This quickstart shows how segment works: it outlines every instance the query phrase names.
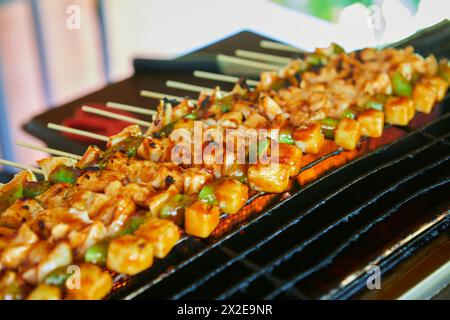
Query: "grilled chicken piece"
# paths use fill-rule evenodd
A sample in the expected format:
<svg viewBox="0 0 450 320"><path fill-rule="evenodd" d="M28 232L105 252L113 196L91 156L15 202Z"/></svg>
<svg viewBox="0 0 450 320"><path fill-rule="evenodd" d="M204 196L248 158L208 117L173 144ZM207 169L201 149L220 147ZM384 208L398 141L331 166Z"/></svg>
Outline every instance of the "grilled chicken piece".
<svg viewBox="0 0 450 320"><path fill-rule="evenodd" d="M256 112L252 112L246 119L243 124L244 124L245 127L255 129L264 128L268 126L269 122L266 117L263 116Z"/></svg>
<svg viewBox="0 0 450 320"><path fill-rule="evenodd" d="M161 209L164 203L165 203L172 197L178 194L179 192L175 185L171 185L166 191L163 191L152 196L147 202L150 210L151 215L156 218L159 217Z"/></svg>
<svg viewBox="0 0 450 320"><path fill-rule="evenodd" d="M384 127L384 116L385 118L384 112L370 108L364 111L357 115L357 120L360 124L361 128L361 135L376 138L382 135Z"/></svg>
<svg viewBox="0 0 450 320"><path fill-rule="evenodd" d="M153 255L159 258L164 258L168 254L178 241L180 238L178 227L172 221L161 219L153 218L149 218L136 230L135 234L149 242L153 247Z"/></svg>
<svg viewBox="0 0 450 320"><path fill-rule="evenodd" d="M62 242L55 244L53 244L47 241L39 241L35 243L30 251L24 264L23 278L31 285L36 285L43 282L50 273L62 267L70 265L73 261L72 250L70 246L67 242Z"/></svg>
<svg viewBox="0 0 450 320"><path fill-rule="evenodd" d="M16 231L16 230L4 227L0 227L0 250L4 248L9 242L10 238L12 238L14 235Z"/></svg>
<svg viewBox="0 0 450 320"><path fill-rule="evenodd" d="M218 207L206 204L205 202L198 201L186 208L185 213L185 229L186 233L198 237L203 238L207 238L214 230L218 225L220 221L220 211Z"/></svg>
<svg viewBox="0 0 450 320"><path fill-rule="evenodd" d="M231 111L226 113L219 118L218 123L221 126L225 128L236 128L242 124L243 120L243 113L239 111Z"/></svg>
<svg viewBox="0 0 450 320"><path fill-rule="evenodd" d="M95 193L104 192L105 188L113 181L126 181L126 176L123 172L117 171L108 170L104 170L100 172L93 172L91 171L87 172L78 178L76 183L76 187L82 190L90 191Z"/></svg>
<svg viewBox="0 0 450 320"><path fill-rule="evenodd" d="M95 216L94 219L101 221L107 228L107 234L112 236L118 233L123 227L130 216L134 213L136 209L136 205L131 198L125 195L118 195L110 201L104 206L99 211Z"/></svg>
<svg viewBox="0 0 450 320"><path fill-rule="evenodd" d="M137 137L142 135L142 132L139 126L140 125L132 125L127 127L117 134L110 137L108 142L107 143L107 149L112 148L117 145L132 137Z"/></svg>
<svg viewBox="0 0 450 320"><path fill-rule="evenodd" d="M108 269L120 273L131 275L137 274L149 268L153 263L153 248L152 244L143 238L132 235L127 235L112 240L108 247L107 264Z"/></svg>
<svg viewBox="0 0 450 320"><path fill-rule="evenodd" d="M75 248L75 254L77 258L82 258L88 248L104 240L108 237L108 230L102 222L98 221L94 221L93 223L88 225L82 229L76 230L67 230L68 232L67 238L69 239L70 244L72 248Z"/></svg>
<svg viewBox="0 0 450 320"><path fill-rule="evenodd" d="M324 135L321 131L321 127L319 123L310 123L299 128L294 131L293 136L296 145L301 149L303 153L308 153L317 154L323 146L325 139Z"/></svg>
<svg viewBox="0 0 450 320"><path fill-rule="evenodd" d="M35 214L44 208L36 201L32 199L21 199L15 201L7 210L0 214L0 226L13 229L19 229L22 224L26 221L32 218Z"/></svg>
<svg viewBox="0 0 450 320"><path fill-rule="evenodd" d="M53 228L58 225L62 223L67 224L71 228L75 230L82 227L86 224L86 217L81 215L77 212L71 214L69 208L55 208L53 209L47 209L40 211L31 218L28 222L31 229L38 235L40 239L48 239L52 234ZM88 219L87 212L86 214Z"/></svg>
<svg viewBox="0 0 450 320"><path fill-rule="evenodd" d="M108 164L106 168L107 170L103 171L100 177L102 179L104 175L111 176L110 182L116 180L127 182L142 183L146 183L151 182L154 178L159 168L159 164L149 160L140 160L128 157L120 153L116 153L111 159Z"/></svg>
<svg viewBox="0 0 450 320"><path fill-rule="evenodd" d="M281 80L276 71L269 71L267 72L262 72L260 75L260 81L258 87L258 89L262 91L266 91L274 87Z"/></svg>
<svg viewBox="0 0 450 320"><path fill-rule="evenodd" d="M417 111L425 113L430 113L436 101L436 95L435 91L429 84L423 83L418 83L414 86L413 95L414 106Z"/></svg>
<svg viewBox="0 0 450 320"><path fill-rule="evenodd" d="M94 216L95 214L111 200L108 194L95 193L91 191L85 190L80 190L72 195L68 200L68 205L70 208L70 213L75 214L81 215L86 211L85 219L81 216L79 217L83 220L86 220L86 222L90 222L90 217Z"/></svg>
<svg viewBox="0 0 450 320"><path fill-rule="evenodd" d="M151 183L153 187L160 190L164 190L172 185L176 186L178 190L182 191L184 187L184 179L183 170L180 166L170 163L161 164L157 173L153 179Z"/></svg>
<svg viewBox="0 0 450 320"><path fill-rule="evenodd" d="M390 97L386 103L384 108L385 114L385 122L391 124L395 125L399 125L406 126L413 117L415 112L414 104L412 100L406 97Z"/></svg>
<svg viewBox="0 0 450 320"><path fill-rule="evenodd" d="M286 190L288 186L289 180L289 167L286 165L274 163L271 163L267 165L258 164L250 166L248 170L248 177L251 188L255 190L264 192L273 193L280 193Z"/></svg>
<svg viewBox="0 0 450 320"><path fill-rule="evenodd" d="M21 265L26 259L28 254L34 243L38 241L37 235L29 228L27 224L23 224L14 236L9 238L3 250L0 250L0 269L5 268L15 269Z"/></svg>
<svg viewBox="0 0 450 320"><path fill-rule="evenodd" d="M68 208L67 200L71 195L77 191L72 185L65 183L58 183L53 185L47 190L35 198L38 202L46 208Z"/></svg>
<svg viewBox="0 0 450 320"><path fill-rule="evenodd" d="M159 132L164 127L165 111L165 101L161 100L157 108L157 113L153 118L152 124L149 128L145 133L145 136L151 136L155 133Z"/></svg>
<svg viewBox="0 0 450 320"><path fill-rule="evenodd" d="M257 110L256 106L250 101L242 100L237 100L232 106L231 111L235 111L239 112L243 114L244 118L247 118Z"/></svg>
<svg viewBox="0 0 450 320"><path fill-rule="evenodd" d="M193 104L187 99L183 99L181 102L172 109L172 115L171 122L180 120L181 119L187 115L191 113L194 108Z"/></svg>
<svg viewBox="0 0 450 320"><path fill-rule="evenodd" d="M146 136L143 140L139 147L138 146L137 154L140 158L157 162L164 161L170 159L170 152L171 148L170 139L166 138L158 138Z"/></svg>
<svg viewBox="0 0 450 320"><path fill-rule="evenodd" d="M204 184L213 179L213 175L209 169L203 168L193 167L185 170L183 176L184 174L184 193L190 195L194 194L199 193Z"/></svg>
<svg viewBox="0 0 450 320"><path fill-rule="evenodd" d="M294 145L285 144L285 143L278 144L279 148L279 163L285 165L289 166L289 173L290 177L296 176L299 172L301 168L302 160L302 153L301 149Z"/></svg>
<svg viewBox="0 0 450 320"><path fill-rule="evenodd" d="M448 82L443 79L439 77L431 77L427 78L423 78L422 82L429 85L434 91L436 95L436 99L438 102L443 100L446 95L448 88Z"/></svg>
<svg viewBox="0 0 450 320"><path fill-rule="evenodd" d="M248 186L234 179L224 179L215 189L215 195L217 199L219 207L222 211L228 214L233 214L237 212L244 206L248 199Z"/></svg>
<svg viewBox="0 0 450 320"><path fill-rule="evenodd" d="M133 201L137 204L141 206L146 206L149 198L155 193L155 191L153 187L149 184L137 183L130 183L121 188L120 194L121 193L133 199Z"/></svg>
<svg viewBox="0 0 450 320"><path fill-rule="evenodd" d="M358 143L361 136L361 126L359 122L353 119L347 118L343 118L339 123L335 131L335 140L336 144L346 150L354 150Z"/></svg>
<svg viewBox="0 0 450 320"><path fill-rule="evenodd" d="M67 298L74 300L99 300L105 297L111 291L112 285L112 277L108 272L104 271L99 267L95 265L87 263L80 264L79 276L80 276L79 286L75 286L67 289Z"/></svg>
<svg viewBox="0 0 450 320"><path fill-rule="evenodd" d="M276 116L282 114L283 112L279 105L271 98L269 97L270 96L262 95L259 100L258 109L260 112L270 120L275 120Z"/></svg>
<svg viewBox="0 0 450 320"><path fill-rule="evenodd" d="M37 278L38 284L45 280L46 277L53 271L61 267L67 266L72 263L72 251L70 245L65 242L57 244L45 258L39 262L37 269Z"/></svg>
<svg viewBox="0 0 450 320"><path fill-rule="evenodd" d="M85 169L83 168L91 167L97 164L103 155L103 152L99 147L95 146L89 146L80 160L77 162L76 167L80 169Z"/></svg>

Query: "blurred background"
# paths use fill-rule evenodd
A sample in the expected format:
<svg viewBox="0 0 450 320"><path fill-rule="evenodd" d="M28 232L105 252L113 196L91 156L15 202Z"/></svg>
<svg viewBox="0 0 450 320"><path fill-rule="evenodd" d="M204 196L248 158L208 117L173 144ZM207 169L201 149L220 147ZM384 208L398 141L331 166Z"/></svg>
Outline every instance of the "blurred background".
<svg viewBox="0 0 450 320"><path fill-rule="evenodd" d="M169 59L193 50L243 29L248 29L311 51L315 46L326 46L332 41L339 43L348 50L369 46L375 46L399 40L423 28L450 17L450 0L272 0L44 0L0 0L0 157L30 164L43 155L33 151L15 148L14 141L21 140L39 144L21 129L22 125L35 115L116 81L129 77L132 73L132 58L137 57L162 58Z"/></svg>

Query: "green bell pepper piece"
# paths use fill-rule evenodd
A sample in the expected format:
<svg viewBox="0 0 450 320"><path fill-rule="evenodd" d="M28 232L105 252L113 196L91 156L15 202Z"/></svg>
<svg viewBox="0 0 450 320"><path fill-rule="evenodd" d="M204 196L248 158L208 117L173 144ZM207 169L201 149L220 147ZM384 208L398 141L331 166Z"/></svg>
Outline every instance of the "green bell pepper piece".
<svg viewBox="0 0 450 320"><path fill-rule="evenodd" d="M52 272L48 275L44 281L46 285L51 285L59 287L64 287L65 284L70 275L67 271L65 267L62 267Z"/></svg>
<svg viewBox="0 0 450 320"><path fill-rule="evenodd" d="M79 176L79 173L75 169L67 167L62 165L58 167L50 173L49 177L49 181L53 182L54 183L64 183L75 184Z"/></svg>
<svg viewBox="0 0 450 320"><path fill-rule="evenodd" d="M125 235L134 234L135 231L146 221L146 217L144 216L132 216L127 222L124 228L120 234L121 235Z"/></svg>
<svg viewBox="0 0 450 320"><path fill-rule="evenodd" d="M281 143L288 144L292 145L296 143L295 142L293 138L291 133L289 132L283 131L281 132L280 133L279 142Z"/></svg>
<svg viewBox="0 0 450 320"><path fill-rule="evenodd" d="M211 205L215 205L217 204L217 200L215 195L215 191L213 185L207 185L203 186L198 196L200 200L207 203Z"/></svg>
<svg viewBox="0 0 450 320"><path fill-rule="evenodd" d="M321 120L321 127L324 134L327 139L334 139L334 132L339 123L339 120L337 119L328 117Z"/></svg>
<svg viewBox="0 0 450 320"><path fill-rule="evenodd" d="M183 118L194 120L198 119L197 118L197 116L195 114L191 113L187 115Z"/></svg>
<svg viewBox="0 0 450 320"><path fill-rule="evenodd" d="M413 88L410 82L409 82L403 77L401 73L397 71L392 76L393 91L396 96L398 96L411 97L413 89Z"/></svg>
<svg viewBox="0 0 450 320"><path fill-rule="evenodd" d="M322 65L322 59L319 55L315 54L311 54L306 57L306 61L309 65L313 66L317 66Z"/></svg>
<svg viewBox="0 0 450 320"><path fill-rule="evenodd" d="M39 195L46 191L51 186L51 182L49 181L41 181L39 182L26 182L23 189L23 197L28 198L34 198Z"/></svg>
<svg viewBox="0 0 450 320"><path fill-rule="evenodd" d="M355 119L357 115L357 113L354 109L350 108L349 108L345 110L344 111L341 115L341 118L344 118Z"/></svg>
<svg viewBox="0 0 450 320"><path fill-rule="evenodd" d="M184 212L186 207L193 203L193 199L187 195L181 194L177 194L162 206L160 213L160 217L164 219L170 220L178 225L182 225L184 221Z"/></svg>
<svg viewBox="0 0 450 320"><path fill-rule="evenodd" d="M336 54L345 53L345 49L343 47L336 43L332 43L332 45L333 53Z"/></svg>
<svg viewBox="0 0 450 320"><path fill-rule="evenodd" d="M2 192L0 195L0 213L7 209L10 206L17 200L22 198L23 196L24 189L22 184L18 185L13 189L12 189L7 192Z"/></svg>
<svg viewBox="0 0 450 320"><path fill-rule="evenodd" d="M107 242L102 242L97 244L96 244L87 249L85 253L85 261L91 263L102 266L106 264L108 247L109 243Z"/></svg>

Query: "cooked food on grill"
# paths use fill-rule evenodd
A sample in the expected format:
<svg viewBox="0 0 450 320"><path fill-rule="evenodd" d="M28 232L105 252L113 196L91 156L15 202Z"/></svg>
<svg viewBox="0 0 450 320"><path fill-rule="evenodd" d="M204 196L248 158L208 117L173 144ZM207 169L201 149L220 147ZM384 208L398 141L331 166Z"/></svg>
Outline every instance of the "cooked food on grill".
<svg viewBox="0 0 450 320"><path fill-rule="evenodd" d="M155 259L165 258L184 234L202 238L208 238L219 224L222 214L233 215L244 207L253 194L260 193L282 193L288 190L300 171L303 154L318 154L328 139L344 150L355 150L362 137L379 138L383 133L384 123L406 126L417 112L431 113L434 105L445 97L450 79L450 64L444 60L438 62L433 55L424 58L414 52L412 47L401 49L370 49L349 53L335 44L294 60L280 72L263 72L257 88L249 88L244 80L237 82L231 94L223 95L218 87L211 93L200 93L197 105L186 99L177 104L167 100L161 101L151 127L144 133L136 124L109 138L106 151L94 146L89 147L79 161L62 157L52 157L38 161L46 179L39 181L31 171L22 171L0 189L0 298L6 299L102 299L110 293L116 274L135 275L151 267ZM211 136L199 146L202 152L221 145L225 147L198 163L195 154L178 149L174 136L179 129L192 135L198 123ZM234 145L232 149L217 137L228 129L266 129L267 136L240 149ZM278 161L263 162L276 152ZM247 162L236 161L243 154ZM197 148L194 140L187 147ZM259 161L247 161L252 155ZM173 153L182 155L176 161ZM222 162L215 161L216 157L222 157ZM251 138L247 130L244 138Z"/></svg>

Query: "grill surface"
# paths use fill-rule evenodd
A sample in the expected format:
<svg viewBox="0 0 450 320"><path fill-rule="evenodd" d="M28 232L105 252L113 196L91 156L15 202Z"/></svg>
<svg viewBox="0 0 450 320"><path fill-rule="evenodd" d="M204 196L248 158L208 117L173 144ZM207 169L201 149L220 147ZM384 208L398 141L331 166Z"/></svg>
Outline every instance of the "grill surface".
<svg viewBox="0 0 450 320"><path fill-rule="evenodd" d="M286 198L260 196L255 202L254 210L226 218L212 239L202 240L189 237L175 247L168 257L157 261L152 268L136 276L120 280L111 298L162 299L166 298L207 299L281 298L288 299L335 298L352 298L365 288L367 266L374 264L379 266L383 274L387 274L400 263L439 235L447 234L450 226L450 157L450 101L448 97L429 115L418 114L407 128L389 127L381 138L362 141L359 151L346 154L331 147L319 159L313 160L302 169L302 186L295 186ZM160 91L181 95L186 92L158 89L158 83L149 84L146 76L138 73L135 77L72 103L65 110L63 116L71 113L74 108L88 101L112 100L125 89L136 93L140 89L153 88ZM231 53L238 48L263 51L257 45L264 38L249 32L243 32L199 51L213 53ZM448 49L437 47L436 43L449 43L450 30L445 26L444 30L405 42L412 43L425 55L430 48L440 49L439 56L448 55ZM26 128L31 132L50 121L61 122L54 110L47 114L37 117ZM201 85L212 85L207 81L182 75L172 80L189 81ZM62 137L57 137L49 146L57 148L68 143ZM264 210L260 209L264 201L270 205Z"/></svg>

